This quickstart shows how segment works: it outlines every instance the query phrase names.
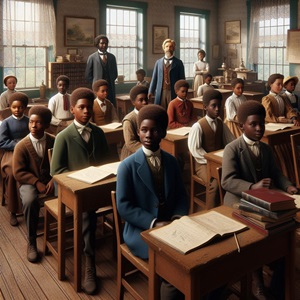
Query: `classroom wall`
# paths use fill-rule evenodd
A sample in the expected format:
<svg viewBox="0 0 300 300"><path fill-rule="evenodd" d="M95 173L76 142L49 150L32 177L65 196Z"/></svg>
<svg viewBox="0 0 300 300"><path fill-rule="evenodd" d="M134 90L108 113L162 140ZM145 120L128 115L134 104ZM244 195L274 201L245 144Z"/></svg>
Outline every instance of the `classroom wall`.
<svg viewBox="0 0 300 300"><path fill-rule="evenodd" d="M175 6L182 6L190 8L202 9L210 11L210 22L209 26L210 34L209 40L210 48L214 45L218 43L218 37L217 0L213 1L208 1L202 0L198 1L192 0L187 0L183 2L180 0L168 1L170 0L162 0L142 1L138 1L148 3L148 9L147 18L148 22L147 27L148 32L147 41L147 51L148 55L147 60L147 66L148 76L150 76L156 60L161 57L161 54L152 54L152 25L165 25L169 26L169 32L170 38L174 38L175 24ZM57 3L57 55L63 55L67 53L67 47L64 46L64 16L94 17L97 19L96 26L96 34L99 34L103 32L99 26L99 4L98 0L88 0L88 6L86 1L82 1L66 0L62 1L58 0ZM93 53L96 48L92 47L82 47L82 49L85 61L89 54ZM213 69L217 68L220 63L220 60L215 59L210 61L211 68ZM195 53L195 62L197 59L197 53ZM204 49L208 52L212 50L210 49Z"/></svg>

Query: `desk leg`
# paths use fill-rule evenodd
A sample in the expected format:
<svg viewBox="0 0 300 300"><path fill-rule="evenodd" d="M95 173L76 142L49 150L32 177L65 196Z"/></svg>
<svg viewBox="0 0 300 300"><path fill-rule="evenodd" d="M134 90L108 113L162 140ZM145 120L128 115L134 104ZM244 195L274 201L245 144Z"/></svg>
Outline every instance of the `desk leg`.
<svg viewBox="0 0 300 300"><path fill-rule="evenodd" d="M149 269L148 288L148 296L149 300L153 300L160 299L160 282L159 277L156 273L155 268L155 253L150 247L149 250Z"/></svg>
<svg viewBox="0 0 300 300"><path fill-rule="evenodd" d="M59 280L64 280L65 278L65 205L62 203L61 198L62 200L62 195L60 186L58 186L58 276Z"/></svg>
<svg viewBox="0 0 300 300"><path fill-rule="evenodd" d="M77 206L80 204L77 201L77 205L75 205L74 212L74 283L75 291L78 292L81 290L81 265L82 245L83 241L82 234L82 208Z"/></svg>

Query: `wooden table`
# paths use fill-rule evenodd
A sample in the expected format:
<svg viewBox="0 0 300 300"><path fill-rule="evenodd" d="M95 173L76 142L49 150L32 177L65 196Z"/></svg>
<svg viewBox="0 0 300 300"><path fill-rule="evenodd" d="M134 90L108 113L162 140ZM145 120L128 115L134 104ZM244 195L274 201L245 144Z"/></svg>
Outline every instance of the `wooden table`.
<svg viewBox="0 0 300 300"><path fill-rule="evenodd" d="M179 157L179 154L188 152L188 147L187 143L188 135L183 136L171 134L167 133L166 137L165 138L161 140L160 147L162 149L171 154L177 158Z"/></svg>
<svg viewBox="0 0 300 300"><path fill-rule="evenodd" d="M143 240L149 245L149 266L150 270L149 283L149 300L159 299L160 283L159 276L167 281L174 286L184 294L186 300L200 299L204 295L213 290L225 284L239 280L244 276L262 266L283 257L286 259L285 282L286 286L285 291L286 295L285 299L295 300L294 280L295 276L294 254L295 250L295 237L294 230L284 232L271 236L264 236L254 229L250 229L237 234L240 250L240 254L237 250L237 246L233 236L221 239L217 242L211 242L206 246L185 255L181 254L171 247L151 236L148 230L141 233ZM213 209L231 218L232 208L221 206ZM251 289L250 285L245 283L244 295L240 298L245 299Z"/></svg>
<svg viewBox="0 0 300 300"><path fill-rule="evenodd" d="M292 127L280 130L274 131L268 131L266 130L262 139L260 140L263 142L270 144L270 141L275 140L279 138L281 139L284 132L284 135L289 136L296 133L300 132L300 127L296 126L292 126Z"/></svg>
<svg viewBox="0 0 300 300"><path fill-rule="evenodd" d="M69 172L53 176L58 185L58 278L62 281L65 277L65 206L66 206L73 211L74 233L74 287L76 292L79 292L81 288L81 260L83 240L82 233L82 213L91 210L96 210L101 207L111 205L111 190L115 190L116 186L116 177L108 179L93 184L89 184L67 177L72 172Z"/></svg>
<svg viewBox="0 0 300 300"><path fill-rule="evenodd" d="M264 93L252 91L244 91L243 94L247 99L248 100L255 100L261 102L262 98L264 97Z"/></svg>
<svg viewBox="0 0 300 300"><path fill-rule="evenodd" d="M117 143L124 142L123 129L123 127L119 127L115 129L110 129L100 126L100 127L103 131L105 135L108 145L119 144Z"/></svg>
<svg viewBox="0 0 300 300"><path fill-rule="evenodd" d="M207 161L207 177L209 182L211 177L217 179L217 168L222 166L222 163L223 155L216 155L219 153L223 153L223 149L221 150L219 150L211 152L205 154L204 157Z"/></svg>
<svg viewBox="0 0 300 300"><path fill-rule="evenodd" d="M129 96L128 94L124 94L120 95L117 94L116 97L116 103L117 113L120 121L122 121L126 114L128 114L132 109L133 111L133 106Z"/></svg>

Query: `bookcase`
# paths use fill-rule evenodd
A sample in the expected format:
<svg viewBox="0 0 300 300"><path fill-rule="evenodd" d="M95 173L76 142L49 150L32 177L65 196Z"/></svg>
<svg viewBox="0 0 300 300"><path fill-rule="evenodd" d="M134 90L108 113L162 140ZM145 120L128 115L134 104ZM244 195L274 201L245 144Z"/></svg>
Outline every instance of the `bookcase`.
<svg viewBox="0 0 300 300"><path fill-rule="evenodd" d="M55 62L49 62L48 65L48 70L49 74L48 79L48 87L51 89L56 89L56 78L61 75L65 75L69 77L70 79L70 85L68 91L70 93L75 89L79 87L86 87L91 88L91 84L86 82L85 77L85 73L86 63L84 62L65 62L61 63Z"/></svg>

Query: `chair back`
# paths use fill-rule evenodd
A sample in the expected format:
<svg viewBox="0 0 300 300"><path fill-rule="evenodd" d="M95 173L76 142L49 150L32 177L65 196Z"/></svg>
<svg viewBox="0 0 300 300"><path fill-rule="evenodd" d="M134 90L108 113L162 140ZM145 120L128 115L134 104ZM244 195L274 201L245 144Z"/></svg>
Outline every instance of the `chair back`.
<svg viewBox="0 0 300 300"><path fill-rule="evenodd" d="M217 178L219 190L220 200L220 205L223 205L224 203L225 190L223 189L221 184L222 172L222 167L218 167L216 168L217 172Z"/></svg>
<svg viewBox="0 0 300 300"><path fill-rule="evenodd" d="M290 135L292 152L293 157L293 161L295 173L295 183L297 188L300 188L300 133Z"/></svg>
<svg viewBox="0 0 300 300"><path fill-rule="evenodd" d="M11 116L12 113L10 107L8 107L0 111L0 121L2 121L10 116Z"/></svg>
<svg viewBox="0 0 300 300"><path fill-rule="evenodd" d="M292 151L290 133L289 135L285 130L281 130L281 131L275 134L268 137L268 143L272 149L277 165L281 170L284 175L292 182L294 183L295 181L295 172L293 160L291 159L292 155Z"/></svg>
<svg viewBox="0 0 300 300"><path fill-rule="evenodd" d="M113 211L114 221L116 237L117 247L119 250L119 246L124 243L123 236L123 223L121 218L119 214L117 209L116 198L116 193L115 191L111 191L111 196Z"/></svg>
<svg viewBox="0 0 300 300"><path fill-rule="evenodd" d="M50 164L51 164L53 149L54 148L49 148L48 151L48 159Z"/></svg>

